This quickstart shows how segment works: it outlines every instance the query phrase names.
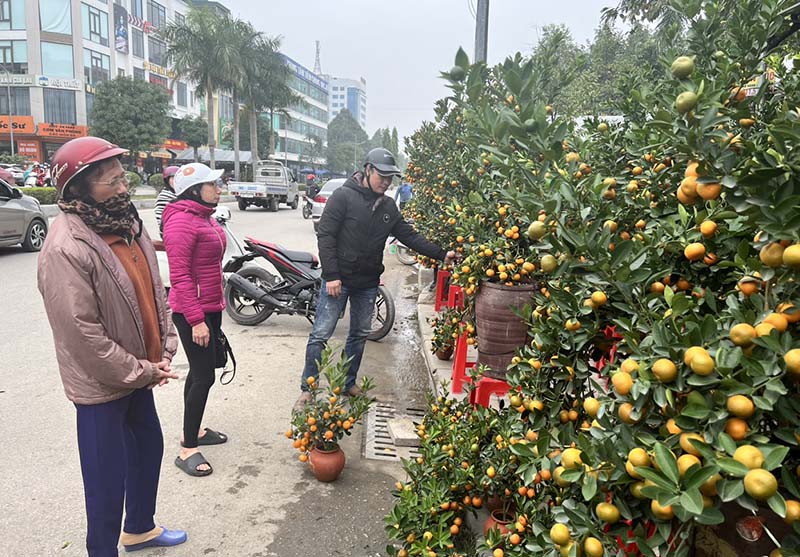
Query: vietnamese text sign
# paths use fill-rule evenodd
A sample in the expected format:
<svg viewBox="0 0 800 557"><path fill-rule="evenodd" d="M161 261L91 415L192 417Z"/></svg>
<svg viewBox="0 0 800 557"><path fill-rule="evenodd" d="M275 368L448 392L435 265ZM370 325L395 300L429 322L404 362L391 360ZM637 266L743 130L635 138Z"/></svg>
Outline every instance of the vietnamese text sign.
<svg viewBox="0 0 800 557"><path fill-rule="evenodd" d="M14 133L31 134L31 135L35 133L35 128L34 121L32 116L16 116L16 115L11 118L13 124L12 126ZM0 133L7 134L9 133L9 115L0 115Z"/></svg>
<svg viewBox="0 0 800 557"><path fill-rule="evenodd" d="M38 160L39 156L39 143L34 141L17 141L17 153L22 156L30 158L34 160Z"/></svg>
<svg viewBox="0 0 800 557"><path fill-rule="evenodd" d="M49 123L41 123L38 127L38 135L46 137L73 138L87 136L88 134L88 130L86 126L79 126L67 124Z"/></svg>
<svg viewBox="0 0 800 557"><path fill-rule="evenodd" d="M35 77L32 75L17 75L11 74L7 75L3 74L0 74L0 85L25 86L30 86L34 84Z"/></svg>
<svg viewBox="0 0 800 557"><path fill-rule="evenodd" d="M81 80L74 78L69 78L53 77L42 75L36 75L36 83L39 87L72 90L80 90L83 88L83 84Z"/></svg>

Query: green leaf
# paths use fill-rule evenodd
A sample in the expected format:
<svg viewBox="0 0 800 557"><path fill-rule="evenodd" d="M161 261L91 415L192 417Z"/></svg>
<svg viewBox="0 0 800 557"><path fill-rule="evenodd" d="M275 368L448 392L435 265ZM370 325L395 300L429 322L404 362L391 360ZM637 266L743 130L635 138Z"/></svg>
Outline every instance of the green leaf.
<svg viewBox="0 0 800 557"><path fill-rule="evenodd" d="M594 498L594 497L597 492L597 481L593 474L586 474L583 479L582 488L582 493L584 500L589 501Z"/></svg>
<svg viewBox="0 0 800 557"><path fill-rule="evenodd" d="M635 469L637 473L643 477L644 479L652 481L658 487L671 493L675 491L677 487L677 483L672 483L663 475L655 469L644 467L636 467Z"/></svg>
<svg viewBox="0 0 800 557"><path fill-rule="evenodd" d="M695 519L699 524L708 525L716 525L724 523L725 519L724 515L719 509L712 507L703 510L703 513Z"/></svg>
<svg viewBox="0 0 800 557"><path fill-rule="evenodd" d="M732 501L741 496L744 492L744 488L743 481L738 479L722 479L717 482L717 488L720 499L724 502Z"/></svg>
<svg viewBox="0 0 800 557"><path fill-rule="evenodd" d="M684 416L695 419L702 420L707 418L711 410L706 406L702 406L695 404L690 404L685 407L681 413L682 416Z"/></svg>
<svg viewBox="0 0 800 557"><path fill-rule="evenodd" d="M780 493L776 493L776 494L769 498L767 501L770 507L776 514L782 518L786 516L786 503L784 499Z"/></svg>
<svg viewBox="0 0 800 557"><path fill-rule="evenodd" d="M762 449L765 459L763 468L770 471L780 466L790 450L789 447L783 446L776 446L772 447L763 447Z"/></svg>
<svg viewBox="0 0 800 557"><path fill-rule="evenodd" d="M717 463L724 472L737 477L742 478L746 475L749 470L745 465L731 458L725 457L717 459Z"/></svg>
<svg viewBox="0 0 800 557"><path fill-rule="evenodd" d="M660 469L665 475L674 485L678 485L680 478L679 472L674 454L667 449L663 444L659 443L655 445L655 457L656 463Z"/></svg>
<svg viewBox="0 0 800 557"><path fill-rule="evenodd" d="M467 54L463 48L459 47L455 57L455 65L460 67L466 70L469 68L469 58Z"/></svg>
<svg viewBox="0 0 800 557"><path fill-rule="evenodd" d="M695 515L700 515L703 511L703 500L699 489L689 489L681 494L679 502L681 506L689 512Z"/></svg>
<svg viewBox="0 0 800 557"><path fill-rule="evenodd" d="M723 432L719 434L718 439L719 444L728 455L733 455L737 447L735 441L727 434Z"/></svg>

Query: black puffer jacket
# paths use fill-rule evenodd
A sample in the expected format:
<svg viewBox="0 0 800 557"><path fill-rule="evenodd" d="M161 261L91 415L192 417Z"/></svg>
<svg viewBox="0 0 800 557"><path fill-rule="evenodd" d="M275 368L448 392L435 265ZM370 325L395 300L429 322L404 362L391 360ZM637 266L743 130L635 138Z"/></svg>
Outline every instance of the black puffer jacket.
<svg viewBox="0 0 800 557"><path fill-rule="evenodd" d="M390 234L411 249L425 256L441 260L446 256L445 250L416 233L411 225L404 221L392 198L378 194L361 185L362 173L355 173L339 188L335 190L328 200L319 223L317 235L319 253L323 271L323 277L326 281L341 280L344 286L356 288L366 288L378 286L384 267L382 263L385 244Z"/></svg>

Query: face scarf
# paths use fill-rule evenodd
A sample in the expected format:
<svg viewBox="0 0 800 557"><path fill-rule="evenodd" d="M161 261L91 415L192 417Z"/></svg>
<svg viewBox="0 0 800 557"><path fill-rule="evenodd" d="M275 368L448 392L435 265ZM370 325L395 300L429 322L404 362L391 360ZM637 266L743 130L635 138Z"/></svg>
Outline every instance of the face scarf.
<svg viewBox="0 0 800 557"><path fill-rule="evenodd" d="M132 203L128 192L123 192L115 195L101 202L97 202L90 198L65 200L61 199L58 203L59 208L66 213L77 214L86 225L98 234L115 234L130 240L132 233L133 225L136 221L140 223L138 236L141 232L142 226L136 210Z"/></svg>

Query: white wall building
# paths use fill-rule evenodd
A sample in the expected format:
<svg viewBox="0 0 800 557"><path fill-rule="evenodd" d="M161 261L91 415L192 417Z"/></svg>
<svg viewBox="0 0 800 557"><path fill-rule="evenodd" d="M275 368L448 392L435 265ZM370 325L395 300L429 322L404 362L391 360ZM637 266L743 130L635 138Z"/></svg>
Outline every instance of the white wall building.
<svg viewBox="0 0 800 557"><path fill-rule="evenodd" d="M332 120L344 108L348 109L353 116L365 131L367 126L366 84L366 80L362 77L358 80L328 76L329 96L329 119Z"/></svg>
<svg viewBox="0 0 800 557"><path fill-rule="evenodd" d="M9 95L14 125L14 151L36 160L48 160L59 146L68 140L88 134L88 120L97 84L120 75L147 80L172 90L173 119L200 114L199 104L193 93L194 84L173 80L174 75L163 65L166 46L154 33L169 21L180 20L189 11L189 4L183 0L44 0L0 0L0 133L0 152L10 152L9 115ZM3 89L10 83L10 95ZM166 143L165 148L179 146Z"/></svg>
<svg viewBox="0 0 800 557"><path fill-rule="evenodd" d="M276 114L274 125L278 138L275 150L275 158L283 161L296 170L310 165L325 165L324 151L315 155L310 150L312 146L311 137L318 137L323 146L327 145L328 103L328 85L327 81L287 56L282 55L291 71L289 86L304 99L302 105L286 108L289 118Z"/></svg>

